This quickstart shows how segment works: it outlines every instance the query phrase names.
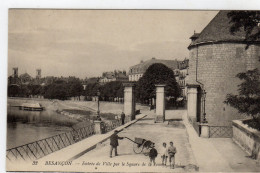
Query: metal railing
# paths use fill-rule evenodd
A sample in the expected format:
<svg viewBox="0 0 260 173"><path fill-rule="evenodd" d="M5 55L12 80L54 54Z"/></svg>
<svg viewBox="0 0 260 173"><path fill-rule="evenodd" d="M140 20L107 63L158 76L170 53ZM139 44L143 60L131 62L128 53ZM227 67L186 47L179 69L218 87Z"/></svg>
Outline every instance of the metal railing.
<svg viewBox="0 0 260 173"><path fill-rule="evenodd" d="M232 126L209 126L209 134L210 138L229 138L233 137L233 133Z"/></svg>
<svg viewBox="0 0 260 173"><path fill-rule="evenodd" d="M104 129L105 133L110 131L121 125L121 121L119 120L115 120L113 121L109 121L104 123Z"/></svg>
<svg viewBox="0 0 260 173"><path fill-rule="evenodd" d="M35 160L43 157L54 152L73 144L82 140L94 134L94 124L91 124L91 125L64 133L60 134L50 137L33 142L20 146L9 149L6 152L6 158L11 161L18 160Z"/></svg>

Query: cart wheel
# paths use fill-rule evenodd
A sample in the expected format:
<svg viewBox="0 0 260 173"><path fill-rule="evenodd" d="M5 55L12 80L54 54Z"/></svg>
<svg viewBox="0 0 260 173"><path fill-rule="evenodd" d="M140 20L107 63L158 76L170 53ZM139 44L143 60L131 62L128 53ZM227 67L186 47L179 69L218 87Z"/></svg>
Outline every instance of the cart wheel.
<svg viewBox="0 0 260 173"><path fill-rule="evenodd" d="M144 147L142 143L141 145L139 144L133 143L133 151L137 154L141 153L142 152Z"/></svg>
<svg viewBox="0 0 260 173"><path fill-rule="evenodd" d="M149 141L145 141L143 145L143 154L146 156L148 156L151 148L149 147L151 146L147 146L148 142Z"/></svg>

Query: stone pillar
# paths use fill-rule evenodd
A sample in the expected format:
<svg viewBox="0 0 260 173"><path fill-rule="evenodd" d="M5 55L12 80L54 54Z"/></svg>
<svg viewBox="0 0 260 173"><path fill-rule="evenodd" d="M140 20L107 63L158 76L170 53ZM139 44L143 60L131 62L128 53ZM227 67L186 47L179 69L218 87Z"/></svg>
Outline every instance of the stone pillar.
<svg viewBox="0 0 260 173"><path fill-rule="evenodd" d="M156 113L155 122L164 122L165 118L165 93L164 89L166 85L163 84L154 85L156 86Z"/></svg>
<svg viewBox="0 0 260 173"><path fill-rule="evenodd" d="M95 126L94 127L95 134L100 134L104 133L103 127L104 129L103 124L103 122L98 120L97 120L95 121L94 122Z"/></svg>
<svg viewBox="0 0 260 173"><path fill-rule="evenodd" d="M134 120L135 118L135 98L134 89L135 85L132 83L125 83L124 86L124 112L126 116L126 120L131 119L129 120Z"/></svg>
<svg viewBox="0 0 260 173"><path fill-rule="evenodd" d="M207 123L203 123L199 125L201 126L201 132L200 137L207 138L209 138L209 125Z"/></svg>
<svg viewBox="0 0 260 173"><path fill-rule="evenodd" d="M188 117L192 117L192 118L196 119L197 111L197 99L198 89L199 85L189 85L187 86L188 92L187 91L188 95L188 103L187 107Z"/></svg>
<svg viewBox="0 0 260 173"><path fill-rule="evenodd" d="M155 98L152 98L152 105L155 105Z"/></svg>

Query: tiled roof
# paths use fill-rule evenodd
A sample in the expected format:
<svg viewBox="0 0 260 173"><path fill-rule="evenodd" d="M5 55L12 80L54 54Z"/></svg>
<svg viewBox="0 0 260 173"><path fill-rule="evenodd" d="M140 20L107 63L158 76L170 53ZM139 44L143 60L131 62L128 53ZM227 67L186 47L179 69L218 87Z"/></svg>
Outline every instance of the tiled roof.
<svg viewBox="0 0 260 173"><path fill-rule="evenodd" d="M104 77L109 78L107 79L111 79L115 78L115 76L113 72L107 72Z"/></svg>
<svg viewBox="0 0 260 173"><path fill-rule="evenodd" d="M117 78L129 78L126 76L127 75L122 72L104 72L102 76L102 78L112 79Z"/></svg>
<svg viewBox="0 0 260 173"><path fill-rule="evenodd" d="M23 78L27 78L31 79L32 77L27 73L23 73L25 74L22 74L18 77Z"/></svg>
<svg viewBox="0 0 260 173"><path fill-rule="evenodd" d="M148 69L150 65L157 63L161 63L165 65L173 70L178 68L178 63L180 63L176 60L165 60L152 58L152 59L145 61L131 67L130 66L129 74L138 74L143 73ZM132 73L131 70L131 69L133 69Z"/></svg>
<svg viewBox="0 0 260 173"><path fill-rule="evenodd" d="M96 78L95 77L87 79L87 83L89 84L92 83L97 83L99 79L100 78Z"/></svg>
<svg viewBox="0 0 260 173"><path fill-rule="evenodd" d="M128 78L125 74L121 73L118 73L117 76L117 78L127 78L128 80Z"/></svg>
<svg viewBox="0 0 260 173"><path fill-rule="evenodd" d="M242 28L241 31L237 32L233 35L230 32L230 28L232 24L231 22L230 24L230 17L229 19L227 15L230 11L220 11L210 22L202 31L199 35L197 39L192 42L189 46L189 48L195 45L211 42L227 41L231 41L236 42L245 41L245 32Z"/></svg>

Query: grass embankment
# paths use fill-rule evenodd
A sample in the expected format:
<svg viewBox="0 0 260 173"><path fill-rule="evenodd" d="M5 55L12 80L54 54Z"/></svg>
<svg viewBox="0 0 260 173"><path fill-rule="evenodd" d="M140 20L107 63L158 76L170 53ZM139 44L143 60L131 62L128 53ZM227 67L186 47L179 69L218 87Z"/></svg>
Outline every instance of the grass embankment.
<svg viewBox="0 0 260 173"><path fill-rule="evenodd" d="M96 113L92 112L92 111L76 109L63 109L62 112L65 112L73 115L77 117L74 117L80 122L72 126L75 129L81 128L90 125L95 119L96 121L97 117ZM111 121L115 120L115 118L116 114L112 113L100 113L100 115L103 121Z"/></svg>
<svg viewBox="0 0 260 173"><path fill-rule="evenodd" d="M95 120L97 115L95 114L91 111L84 110L72 109L64 109L62 110L71 114L76 114L80 115L84 117L84 119ZM115 116L118 114L110 113L100 113L101 118L103 118L107 120L115 120Z"/></svg>

